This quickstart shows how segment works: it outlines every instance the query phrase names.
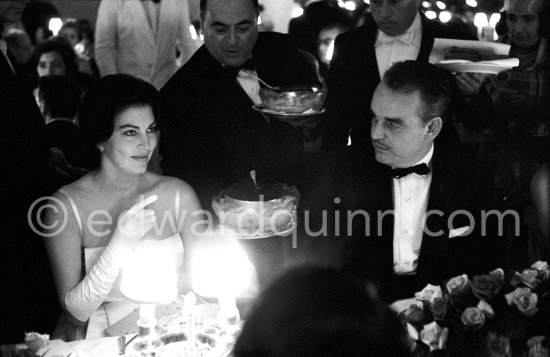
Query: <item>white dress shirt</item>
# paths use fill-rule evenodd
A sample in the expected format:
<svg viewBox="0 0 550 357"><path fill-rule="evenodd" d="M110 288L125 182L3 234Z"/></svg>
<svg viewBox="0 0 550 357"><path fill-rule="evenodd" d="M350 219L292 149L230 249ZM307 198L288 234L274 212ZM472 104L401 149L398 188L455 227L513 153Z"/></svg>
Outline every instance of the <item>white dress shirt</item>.
<svg viewBox="0 0 550 357"><path fill-rule="evenodd" d="M259 94L260 87L257 74L256 72L251 70L245 69L241 69L238 74L237 81L252 101L257 106L261 104L261 100Z"/></svg>
<svg viewBox="0 0 550 357"><path fill-rule="evenodd" d="M387 70L396 62L407 60L416 60L420 49L422 33L422 25L419 13L417 12L415 19L407 31L399 36L389 36L378 29L377 39L375 43L375 50L377 62L379 70L380 78L382 78Z"/></svg>
<svg viewBox="0 0 550 357"><path fill-rule="evenodd" d="M418 262L423 233L424 219L427 208L432 174L431 172L426 175L420 175L412 173L399 179L393 179L393 196L395 216L394 222L393 245L393 251L394 271L396 274L405 275L415 274ZM431 168L431 161L433 154L434 148L433 143L431 148L424 158L414 165L425 163Z"/></svg>

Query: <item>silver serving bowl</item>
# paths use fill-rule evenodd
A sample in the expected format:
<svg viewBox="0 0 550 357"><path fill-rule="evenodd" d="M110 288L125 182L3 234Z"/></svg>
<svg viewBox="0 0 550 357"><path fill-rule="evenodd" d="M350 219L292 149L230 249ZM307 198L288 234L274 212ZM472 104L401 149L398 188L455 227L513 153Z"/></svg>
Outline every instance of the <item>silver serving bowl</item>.
<svg viewBox="0 0 550 357"><path fill-rule="evenodd" d="M239 234L241 238L263 238L278 235L282 235L287 234L296 228L297 218L296 210L299 199L299 192L295 187L282 184L270 185L266 190L258 190L258 192L244 192L240 195L233 190L224 190L212 201L212 206L219 219L221 225L234 230Z"/></svg>
<svg viewBox="0 0 550 357"><path fill-rule="evenodd" d="M297 114L310 111L314 112L318 112L322 111L324 102L326 95L326 87L317 87L281 88L269 88L261 87L259 93L263 108L282 113L288 113Z"/></svg>

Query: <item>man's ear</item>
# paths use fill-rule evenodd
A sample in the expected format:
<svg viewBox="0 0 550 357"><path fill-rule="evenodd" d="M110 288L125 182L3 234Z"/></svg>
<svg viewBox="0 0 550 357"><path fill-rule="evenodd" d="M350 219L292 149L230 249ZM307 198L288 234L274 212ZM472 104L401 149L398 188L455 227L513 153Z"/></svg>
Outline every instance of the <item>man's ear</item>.
<svg viewBox="0 0 550 357"><path fill-rule="evenodd" d="M443 124L442 118L440 117L435 117L430 120L427 125L428 130L427 133L432 139L432 140L436 138L439 134L441 131Z"/></svg>

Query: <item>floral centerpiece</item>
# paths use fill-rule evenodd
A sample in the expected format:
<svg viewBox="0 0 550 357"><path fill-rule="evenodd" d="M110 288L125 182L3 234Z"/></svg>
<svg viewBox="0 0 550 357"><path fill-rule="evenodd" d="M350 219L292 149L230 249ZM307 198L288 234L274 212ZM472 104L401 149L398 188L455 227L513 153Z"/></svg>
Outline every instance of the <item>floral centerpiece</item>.
<svg viewBox="0 0 550 357"><path fill-rule="evenodd" d="M477 275L471 278L465 274L451 278L441 286L430 285L415 294L416 300L407 308L399 313L399 317L416 343L415 356L477 356L500 357L511 356L545 357L550 356L548 351L550 328L550 269L547 263L539 261L521 272L511 271L506 273L500 268L483 275Z"/></svg>

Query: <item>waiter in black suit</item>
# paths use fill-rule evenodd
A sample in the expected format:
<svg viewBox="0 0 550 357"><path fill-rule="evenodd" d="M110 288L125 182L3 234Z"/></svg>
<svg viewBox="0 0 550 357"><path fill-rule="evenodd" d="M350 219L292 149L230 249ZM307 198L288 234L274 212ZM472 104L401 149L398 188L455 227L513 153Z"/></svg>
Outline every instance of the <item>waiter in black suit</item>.
<svg viewBox="0 0 550 357"><path fill-rule="evenodd" d="M252 106L260 103L258 77L272 86L320 85L313 65L292 43L286 35L270 32L258 33L257 18L259 13L257 0L201 0L201 25L203 29L205 43L193 56L169 81L161 91L162 107L160 152L162 156L162 168L165 174L175 176L185 180L194 187L204 208L210 207L212 197L235 182L247 179L251 170L256 170L259 181L267 183L282 182L298 186L296 174L303 165L302 161L304 144L301 129L276 120L269 122Z"/></svg>
<svg viewBox="0 0 550 357"><path fill-rule="evenodd" d="M327 124L323 138L324 149L329 150L346 146L351 135L351 145L365 149L371 149L368 133L369 127L369 108L374 90L387 69L396 61L413 60L428 62L435 38L446 38L474 40L469 34L458 32L449 26L428 19L418 11L422 0L404 0L396 2L389 0L371 1L371 14L363 25L337 37L327 85L328 93L325 105L327 112ZM480 90L485 75L462 73L454 76L458 87L453 95L453 110L458 120L475 130L482 130L494 116L492 101L485 90ZM470 105L464 106L464 100L468 100Z"/></svg>
<svg viewBox="0 0 550 357"><path fill-rule="evenodd" d="M4 41L0 36L0 121L2 125L0 144L1 159L0 165L0 282L2 289L0 296L0 343L21 343L24 338L24 331L36 331L51 333L60 314L53 283L41 237L32 231L27 220L27 212L33 201L47 194L47 182L49 152L44 144L44 121L32 96L17 78L13 68L14 61ZM5 23L18 23L27 0L0 1L0 34Z"/></svg>
<svg viewBox="0 0 550 357"><path fill-rule="evenodd" d="M445 112L450 102L450 86L447 74L428 63L413 61L397 62L386 72L383 80L374 91L371 107L371 138L376 160L372 170L366 172L356 163L340 169L341 179L336 180L341 187L335 191L342 205L356 212L361 209L369 213L370 220L365 231L365 220L354 218L352 238L344 238L342 264L345 270L360 278L374 281L387 301L413 296L414 292L421 290L427 283L438 284L457 274L482 272L491 266L480 262L488 263L489 256L484 256L487 246L481 232L480 213L484 203L482 173L475 168L472 162L463 160L456 150L446 150L434 142L446 124Z"/></svg>
<svg viewBox="0 0 550 357"><path fill-rule="evenodd" d="M286 87L304 85L320 85L316 73L316 69L286 35L270 32L258 32L257 20L259 13L257 0L200 0L201 24L204 35L204 44L191 58L169 81L161 91L162 109L160 150L164 174L175 176L187 181L196 191L204 209L211 208L212 198L234 183L249 179L250 170L256 170L258 183L283 183L296 186L303 195L308 181L313 175L308 167L312 162L304 151L304 138L300 127L276 120L269 121L252 106L260 104L259 91L261 85L258 77L272 86ZM284 264L284 250L279 246L284 239L276 237L272 239L242 240L257 268L261 286L277 274Z"/></svg>

